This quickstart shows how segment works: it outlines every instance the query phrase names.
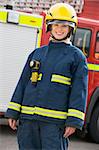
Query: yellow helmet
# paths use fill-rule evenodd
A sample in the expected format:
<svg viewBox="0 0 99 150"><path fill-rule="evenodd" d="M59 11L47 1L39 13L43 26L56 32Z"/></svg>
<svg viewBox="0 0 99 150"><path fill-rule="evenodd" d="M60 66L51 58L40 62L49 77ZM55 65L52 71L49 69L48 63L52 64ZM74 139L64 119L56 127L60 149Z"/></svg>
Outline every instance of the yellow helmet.
<svg viewBox="0 0 99 150"><path fill-rule="evenodd" d="M56 4L52 6L49 10L46 15L46 18L45 18L47 26L54 23L53 21L55 20L66 21L70 27L71 26L75 31L75 29L77 25L77 16L75 11L73 7L70 5L66 3L56 3Z"/></svg>

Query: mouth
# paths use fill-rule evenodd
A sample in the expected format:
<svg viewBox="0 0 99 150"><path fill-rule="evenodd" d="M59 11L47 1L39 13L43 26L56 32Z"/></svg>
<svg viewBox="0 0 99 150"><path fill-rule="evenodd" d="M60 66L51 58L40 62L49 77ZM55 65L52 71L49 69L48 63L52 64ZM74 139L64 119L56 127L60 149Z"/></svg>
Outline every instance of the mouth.
<svg viewBox="0 0 99 150"><path fill-rule="evenodd" d="M56 36L60 38L64 36L64 34L62 33L56 33Z"/></svg>
<svg viewBox="0 0 99 150"><path fill-rule="evenodd" d="M55 33L59 36L62 36L63 34L64 33L57 32Z"/></svg>

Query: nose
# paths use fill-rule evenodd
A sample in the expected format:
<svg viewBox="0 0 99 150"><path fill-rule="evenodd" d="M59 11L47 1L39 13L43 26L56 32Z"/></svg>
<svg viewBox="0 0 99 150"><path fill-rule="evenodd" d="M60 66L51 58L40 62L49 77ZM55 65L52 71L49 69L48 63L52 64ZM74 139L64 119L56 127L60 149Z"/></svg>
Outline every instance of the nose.
<svg viewBox="0 0 99 150"><path fill-rule="evenodd" d="M57 26L57 31L60 32L62 31L62 27L61 26Z"/></svg>

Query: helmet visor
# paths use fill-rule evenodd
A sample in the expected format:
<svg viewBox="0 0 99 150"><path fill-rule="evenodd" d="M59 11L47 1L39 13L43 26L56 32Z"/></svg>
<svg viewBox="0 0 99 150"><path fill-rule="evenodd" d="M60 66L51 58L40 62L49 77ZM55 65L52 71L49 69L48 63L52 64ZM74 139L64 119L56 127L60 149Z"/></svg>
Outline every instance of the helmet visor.
<svg viewBox="0 0 99 150"><path fill-rule="evenodd" d="M47 25L58 24L64 24L69 26L75 28L75 23L73 22L68 21L64 20L50 20L46 22Z"/></svg>

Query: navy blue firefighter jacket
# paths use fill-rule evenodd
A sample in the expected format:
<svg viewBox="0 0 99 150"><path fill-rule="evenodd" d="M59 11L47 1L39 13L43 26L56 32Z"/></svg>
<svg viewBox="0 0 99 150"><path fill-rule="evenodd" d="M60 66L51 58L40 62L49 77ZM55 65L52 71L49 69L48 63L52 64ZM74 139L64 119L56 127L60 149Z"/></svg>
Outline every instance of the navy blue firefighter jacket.
<svg viewBox="0 0 99 150"><path fill-rule="evenodd" d="M31 119L41 120L46 121L52 123L57 123L64 124L67 126L75 127L81 130L84 122L85 110L86 106L87 88L87 82L88 70L87 66L86 59L81 50L70 44L67 44L63 42L53 43L55 42L50 41L48 45L49 46L44 46L40 48L35 49L29 56L18 83L16 87L15 91L10 102L6 113L5 116L9 118L20 119L20 118ZM32 83L32 72L34 71L30 64L32 60L36 60L40 62L40 67L38 71L39 76L36 84Z"/></svg>

